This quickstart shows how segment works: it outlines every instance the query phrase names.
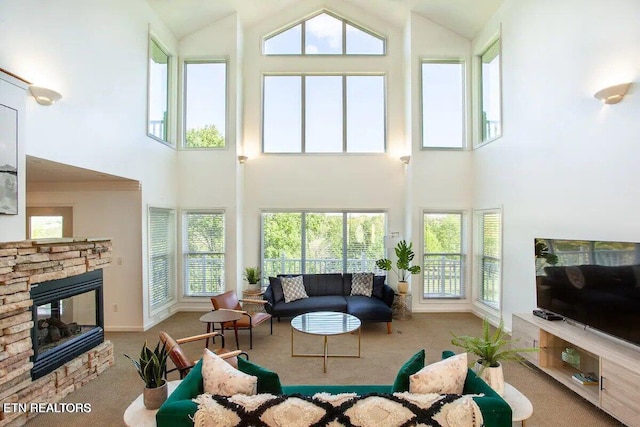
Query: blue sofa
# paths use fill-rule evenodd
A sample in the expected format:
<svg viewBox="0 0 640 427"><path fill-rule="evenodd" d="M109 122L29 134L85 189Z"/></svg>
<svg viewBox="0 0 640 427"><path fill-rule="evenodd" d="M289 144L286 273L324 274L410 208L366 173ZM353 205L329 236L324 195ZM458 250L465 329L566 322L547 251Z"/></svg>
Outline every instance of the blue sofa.
<svg viewBox="0 0 640 427"><path fill-rule="evenodd" d="M265 305L267 312L278 319L293 317L307 312L326 311L342 312L350 314L365 322L387 322L388 333L391 333L392 312L391 308L394 297L394 292L392 288L385 284L385 276L374 276L374 283L372 296L351 296L351 289L352 274L330 273L332 274L303 274L303 281L308 298L298 300L286 303L280 282L280 277L294 275L281 275L269 278L270 283L263 297L270 303Z"/></svg>

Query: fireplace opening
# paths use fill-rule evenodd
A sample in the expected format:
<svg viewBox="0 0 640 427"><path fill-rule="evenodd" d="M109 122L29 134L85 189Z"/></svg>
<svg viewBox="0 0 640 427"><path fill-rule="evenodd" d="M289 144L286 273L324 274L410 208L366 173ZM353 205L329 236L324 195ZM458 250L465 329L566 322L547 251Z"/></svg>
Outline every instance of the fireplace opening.
<svg viewBox="0 0 640 427"><path fill-rule="evenodd" d="M98 345L104 341L102 295L102 269L76 276L32 285L31 296L34 302L32 311L34 324L32 338L34 352L33 361L32 378L36 379L56 369L72 359Z"/></svg>

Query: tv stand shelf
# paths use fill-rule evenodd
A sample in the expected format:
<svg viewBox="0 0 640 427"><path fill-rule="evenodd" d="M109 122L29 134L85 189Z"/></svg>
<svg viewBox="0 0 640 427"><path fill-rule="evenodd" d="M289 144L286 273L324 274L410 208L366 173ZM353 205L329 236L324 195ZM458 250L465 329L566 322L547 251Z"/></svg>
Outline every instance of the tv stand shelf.
<svg viewBox="0 0 640 427"><path fill-rule="evenodd" d="M536 353L523 353L522 356L538 368L581 396L629 426L640 426L640 403L637 399L637 388L640 383L640 348L620 341L579 325L564 321L548 321L530 314L513 314L512 337L520 340L517 345L521 347L535 347L541 350ZM593 372L598 379L598 385L583 385L571 377L578 372L586 373ZM568 348L574 349L579 356L579 365L575 367L562 360L562 352Z"/></svg>

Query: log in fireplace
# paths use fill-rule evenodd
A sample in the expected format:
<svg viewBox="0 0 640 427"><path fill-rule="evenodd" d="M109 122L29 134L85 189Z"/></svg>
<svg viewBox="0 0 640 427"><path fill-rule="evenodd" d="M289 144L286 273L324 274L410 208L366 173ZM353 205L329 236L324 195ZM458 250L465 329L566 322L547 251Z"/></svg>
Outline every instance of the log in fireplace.
<svg viewBox="0 0 640 427"><path fill-rule="evenodd" d="M34 380L51 372L83 353L104 342L103 281L102 269L71 277L44 282L31 286L32 312L33 323L32 340L34 350L32 376Z"/></svg>

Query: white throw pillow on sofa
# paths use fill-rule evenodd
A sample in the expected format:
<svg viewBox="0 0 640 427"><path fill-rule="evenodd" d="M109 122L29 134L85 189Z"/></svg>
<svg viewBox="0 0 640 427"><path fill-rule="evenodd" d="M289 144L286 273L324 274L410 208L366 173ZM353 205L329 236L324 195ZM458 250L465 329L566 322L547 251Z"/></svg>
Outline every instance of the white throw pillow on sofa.
<svg viewBox="0 0 640 427"><path fill-rule="evenodd" d="M237 394L255 395L257 392L257 377L246 374L238 370L214 353L205 348L203 356L202 372L204 391L207 393L226 396L231 396Z"/></svg>
<svg viewBox="0 0 640 427"><path fill-rule="evenodd" d="M280 279L284 295L285 304L299 299L308 298L304 285L302 276L296 276L292 277L281 277Z"/></svg>
<svg viewBox="0 0 640 427"><path fill-rule="evenodd" d="M374 273L353 273L352 277L351 294L352 296L356 295L360 295L364 296L371 297L373 289L373 285Z"/></svg>
<svg viewBox="0 0 640 427"><path fill-rule="evenodd" d="M467 373L468 368L467 363L467 353L462 353L426 366L416 373L409 377L410 382L409 389L409 393L415 393L462 394Z"/></svg>

